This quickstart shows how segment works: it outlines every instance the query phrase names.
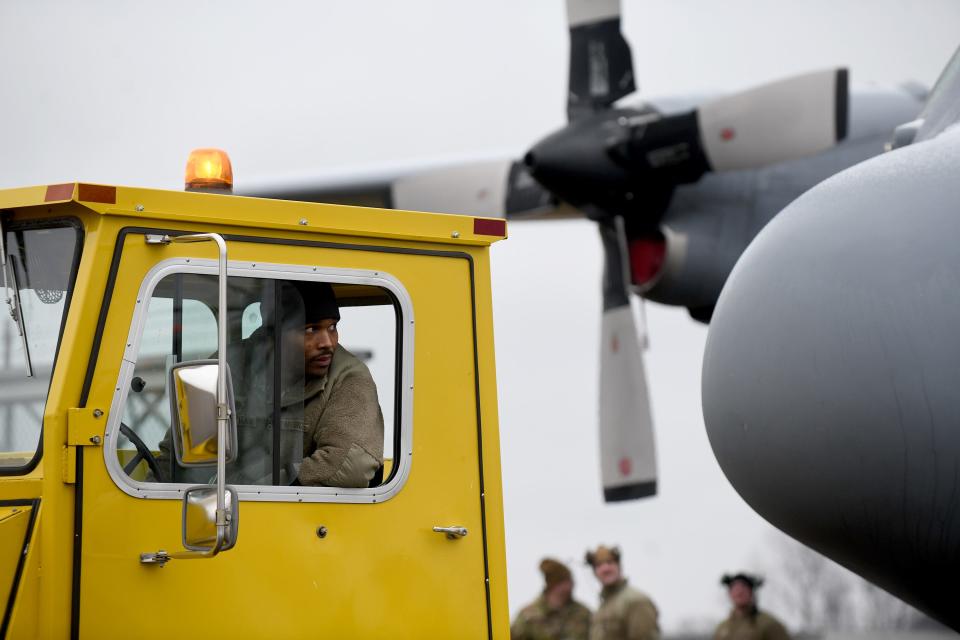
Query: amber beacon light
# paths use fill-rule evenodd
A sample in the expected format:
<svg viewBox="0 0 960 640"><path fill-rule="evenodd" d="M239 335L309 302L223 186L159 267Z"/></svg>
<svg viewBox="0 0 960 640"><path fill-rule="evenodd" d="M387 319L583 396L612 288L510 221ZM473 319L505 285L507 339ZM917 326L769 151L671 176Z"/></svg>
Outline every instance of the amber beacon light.
<svg viewBox="0 0 960 640"><path fill-rule="evenodd" d="M185 176L185 190L218 193L232 193L233 176L231 163L227 153L219 149L207 148L202 148L191 151L186 167Z"/></svg>

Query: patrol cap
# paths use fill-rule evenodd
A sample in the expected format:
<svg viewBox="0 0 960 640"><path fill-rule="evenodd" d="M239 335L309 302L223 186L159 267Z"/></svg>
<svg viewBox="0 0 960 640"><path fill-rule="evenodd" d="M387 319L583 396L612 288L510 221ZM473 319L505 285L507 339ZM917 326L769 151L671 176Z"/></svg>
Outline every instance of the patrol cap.
<svg viewBox="0 0 960 640"><path fill-rule="evenodd" d="M544 558L540 563L539 568L544 577L546 589L549 589L556 585L568 580L572 580L572 575L569 569L563 563L551 558Z"/></svg>
<svg viewBox="0 0 960 640"><path fill-rule="evenodd" d="M592 567L596 567L597 563L612 561L619 565L621 556L619 548L615 546L611 547L600 545L594 551L589 550L586 552L585 559L586 563Z"/></svg>
<svg viewBox="0 0 960 640"><path fill-rule="evenodd" d="M744 572L739 572L734 574L724 574L721 579L721 584L724 586L729 588L734 582L739 581L743 582L752 589L756 589L762 586L764 582L764 580L761 576L749 574Z"/></svg>

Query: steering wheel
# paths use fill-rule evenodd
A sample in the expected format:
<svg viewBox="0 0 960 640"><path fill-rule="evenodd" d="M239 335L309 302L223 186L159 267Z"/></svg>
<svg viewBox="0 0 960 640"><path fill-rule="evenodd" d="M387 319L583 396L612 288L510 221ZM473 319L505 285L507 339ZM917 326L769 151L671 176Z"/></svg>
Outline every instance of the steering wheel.
<svg viewBox="0 0 960 640"><path fill-rule="evenodd" d="M123 468L129 477L141 460L146 460L148 466L157 481L160 481L161 477L159 464L151 451L137 434L125 424L120 422L120 431L135 447L138 453Z"/></svg>

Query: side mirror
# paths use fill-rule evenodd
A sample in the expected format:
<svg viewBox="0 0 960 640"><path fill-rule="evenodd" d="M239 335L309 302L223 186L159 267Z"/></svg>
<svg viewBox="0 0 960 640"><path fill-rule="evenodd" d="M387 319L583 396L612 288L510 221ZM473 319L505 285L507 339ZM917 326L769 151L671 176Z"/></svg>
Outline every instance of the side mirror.
<svg viewBox="0 0 960 640"><path fill-rule="evenodd" d="M173 441L178 464L184 467L201 466L214 466L217 462L217 442L218 432L217 397L218 365L216 360L200 360L181 363L170 368L169 384ZM237 449L237 423L233 390L229 367L225 367L226 373L226 386L227 428L225 453L227 462L234 460Z"/></svg>
<svg viewBox="0 0 960 640"><path fill-rule="evenodd" d="M219 529L216 522L217 502L217 487L213 485L200 485L188 488L184 494L183 505L182 532L183 546L190 551L213 552L226 551L236 544L238 533L239 511L239 501L237 493L233 487L227 486L225 497L225 514L227 526ZM218 539L218 535L222 535L222 539Z"/></svg>

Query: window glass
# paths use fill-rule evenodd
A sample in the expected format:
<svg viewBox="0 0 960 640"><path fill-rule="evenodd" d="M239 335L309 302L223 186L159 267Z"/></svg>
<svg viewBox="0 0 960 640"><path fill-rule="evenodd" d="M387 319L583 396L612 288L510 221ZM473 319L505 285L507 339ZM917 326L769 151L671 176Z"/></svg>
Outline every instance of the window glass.
<svg viewBox="0 0 960 640"><path fill-rule="evenodd" d="M167 393L167 378L171 365L185 360L209 358L217 352L217 324L214 312L202 298L204 287L199 286L196 276L189 276L185 287L183 275L174 275L162 283L148 305L145 325L139 348L138 356L123 415L123 424L131 428L142 443L156 452L170 427L170 402ZM121 444L126 450L120 452L121 464L131 464L136 456L136 439L127 432ZM145 462L140 469L140 480L144 477L147 466Z"/></svg>
<svg viewBox="0 0 960 640"><path fill-rule="evenodd" d="M242 316L241 339L248 339L252 333L263 324L260 307L260 302L255 302L248 305L243 312Z"/></svg>
<svg viewBox="0 0 960 640"><path fill-rule="evenodd" d="M352 353L366 364L378 389L384 422L387 427L384 434L384 454L386 459L393 460L393 427L394 422L393 389L397 374L396 361L395 310L390 306L377 305L371 306L342 307L339 329L342 344Z"/></svg>
<svg viewBox="0 0 960 640"><path fill-rule="evenodd" d="M34 457L39 443L43 413L66 307L67 292L71 285L72 268L79 245L79 232L73 227L64 225L42 228L18 228L5 224L4 243L7 255L6 290L0 301L0 420L0 469L23 467ZM27 377L27 353L33 370L33 377ZM22 320L19 325L13 318L17 316Z"/></svg>
<svg viewBox="0 0 960 640"><path fill-rule="evenodd" d="M375 286L232 277L228 280L228 361L234 394L238 439L238 458L227 465L227 482L240 485L295 485L351 487L376 486L389 476L396 435L397 311L391 294ZM169 378L171 365L187 361L214 359L217 354L216 276L177 273L159 281L145 311L147 315L126 405L118 454L120 463L132 478L152 482L207 483L215 480L215 466L187 467L178 464L170 417Z"/></svg>

